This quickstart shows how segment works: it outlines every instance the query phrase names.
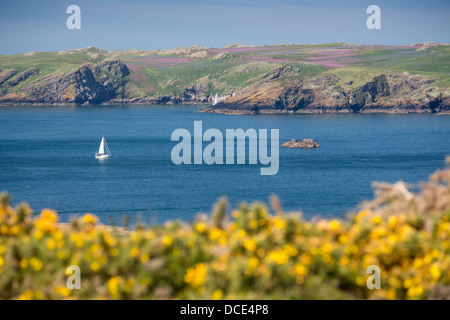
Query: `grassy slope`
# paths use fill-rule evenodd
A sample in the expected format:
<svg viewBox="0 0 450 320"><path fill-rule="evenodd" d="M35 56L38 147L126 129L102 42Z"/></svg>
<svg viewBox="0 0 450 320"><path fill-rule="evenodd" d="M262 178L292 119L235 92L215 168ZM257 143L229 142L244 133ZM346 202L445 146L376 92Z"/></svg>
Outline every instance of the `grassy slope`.
<svg viewBox="0 0 450 320"><path fill-rule="evenodd" d="M440 78L438 85L441 87L446 88L450 87L450 46L435 46L422 51L415 51L414 49L398 50L370 50L360 56L364 61L358 64L361 68L378 71L386 71L394 73L406 72L428 76L431 78Z"/></svg>
<svg viewBox="0 0 450 320"><path fill-rule="evenodd" d="M7 69L14 69L18 70L17 75L26 70L32 67L39 69L39 73L31 76L27 79L16 86L8 89L8 92L17 92L21 91L23 87L37 79L50 74L54 74L67 73L77 68L82 64L87 62L96 63L103 60L106 56L104 55L100 55L95 58L83 53L77 52L60 54L57 52L43 52L28 56L22 54L7 56L0 56L0 67Z"/></svg>
<svg viewBox="0 0 450 320"><path fill-rule="evenodd" d="M20 54L0 57L0 67L4 69L0 74L8 69L18 69L17 75L31 67L39 68L39 72L13 88L8 88L8 93L21 91L24 86L41 77L53 73L67 73L87 62L96 63L108 57L122 59L130 68L131 74L128 89L132 96L157 96L180 93L186 88L202 77L208 77L212 82L208 93L213 94L226 92L230 90L238 90L255 82L263 75L281 65L291 65L302 70L294 78L315 77L323 73L339 75L340 79L339 84L345 88L347 82L353 81L355 86L366 82L382 72L395 73L407 72L440 79L438 86L445 88L450 88L450 46L440 45L418 52L415 47L398 47L349 45L340 43L317 45L287 45L223 49L228 52L226 58L218 60L214 58L219 53L213 49L190 48L188 52L140 51L135 50L108 52L95 48L84 50L73 50L66 52L45 52L32 55ZM204 57L192 57L192 54L206 52ZM340 68L326 65L330 62L340 64ZM354 50L349 52L344 50Z"/></svg>

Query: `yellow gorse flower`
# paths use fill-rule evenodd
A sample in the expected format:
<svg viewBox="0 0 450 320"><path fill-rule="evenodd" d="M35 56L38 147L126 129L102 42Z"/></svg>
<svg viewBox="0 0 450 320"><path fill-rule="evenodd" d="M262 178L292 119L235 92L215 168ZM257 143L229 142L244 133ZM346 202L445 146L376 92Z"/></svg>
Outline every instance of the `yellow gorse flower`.
<svg viewBox="0 0 450 320"><path fill-rule="evenodd" d="M207 274L207 268L205 264L204 263L200 263L193 267L188 269L184 278L185 282L192 285L192 286L197 287L203 284Z"/></svg>
<svg viewBox="0 0 450 320"><path fill-rule="evenodd" d="M89 224L96 224L98 223L98 219L95 215L91 214L85 214L81 219L82 223Z"/></svg>
<svg viewBox="0 0 450 320"><path fill-rule="evenodd" d="M289 255L283 250L281 249L277 249L279 250L274 250L270 252L269 253L267 257L269 261L270 262L274 262L274 263L279 265L283 265L287 263L289 259Z"/></svg>

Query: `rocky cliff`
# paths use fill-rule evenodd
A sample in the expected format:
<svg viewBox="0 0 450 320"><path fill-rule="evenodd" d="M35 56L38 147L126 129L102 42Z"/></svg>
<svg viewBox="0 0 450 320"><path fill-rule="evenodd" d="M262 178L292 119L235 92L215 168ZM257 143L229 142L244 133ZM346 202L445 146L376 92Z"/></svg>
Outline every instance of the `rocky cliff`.
<svg viewBox="0 0 450 320"><path fill-rule="evenodd" d="M400 74L381 74L362 86L345 88L340 85L340 78L333 74L311 79L305 79L288 85L279 83L263 81L238 92L233 96L226 100L203 110L201 112L236 114L285 113L348 113L352 112L367 113L450 113L450 99L447 94L434 85L437 80L433 79L429 80L422 76L417 75L413 76L406 73Z"/></svg>
<svg viewBox="0 0 450 320"><path fill-rule="evenodd" d="M95 105L107 102L113 99L123 99L126 95L125 90L126 78L129 74L128 68L122 61L115 59L107 59L97 64L87 63L74 70L67 74L51 74L41 77L34 81L26 85L18 92L8 93L0 98L0 103L13 105L26 104L63 105L72 104L80 105L87 104L91 104ZM8 82L8 86L14 86L23 81L31 75L37 73L38 69L34 68L30 68Z"/></svg>

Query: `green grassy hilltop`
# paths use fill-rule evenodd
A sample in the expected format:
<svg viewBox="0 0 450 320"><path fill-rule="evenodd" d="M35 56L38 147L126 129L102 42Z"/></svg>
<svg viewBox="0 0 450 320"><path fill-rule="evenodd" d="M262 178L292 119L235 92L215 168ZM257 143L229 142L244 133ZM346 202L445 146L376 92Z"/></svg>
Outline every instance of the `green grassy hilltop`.
<svg viewBox="0 0 450 320"><path fill-rule="evenodd" d="M257 46L231 45L220 49L195 46L165 50L144 51L140 50L108 51L95 47L58 52L30 52L22 54L0 56L0 104L57 104L146 103L211 103L215 95L232 97L217 104L221 108L210 111L219 112L232 106L252 111L249 105L261 106L260 110L279 109L293 111L305 110L318 111L317 106L340 110L349 105L348 110L359 111L365 106L373 106L375 102L384 101L383 107L389 107L392 98L405 100L407 105L413 105L416 111L425 110L429 104L430 111L445 111L450 84L450 45L431 42L406 46L359 45L340 43L314 45L302 45L290 44ZM379 84L370 85L374 78L383 74L387 76L385 93L382 100L378 92L364 86L381 88ZM286 97L286 89L298 88L296 97ZM316 91L313 96L303 90L320 88L320 95Z"/></svg>

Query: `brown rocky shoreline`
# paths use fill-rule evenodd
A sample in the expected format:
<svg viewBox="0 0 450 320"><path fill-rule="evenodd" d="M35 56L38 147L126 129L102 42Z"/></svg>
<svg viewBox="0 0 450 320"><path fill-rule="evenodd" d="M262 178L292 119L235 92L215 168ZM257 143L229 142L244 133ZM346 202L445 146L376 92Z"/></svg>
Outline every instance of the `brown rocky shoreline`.
<svg viewBox="0 0 450 320"><path fill-rule="evenodd" d="M447 93L435 86L437 79L430 80L418 75L413 76L405 73L403 74L381 74L362 86L344 90L338 83L339 77L332 75L310 80L304 80L286 87L277 87L267 83L259 84L251 88L247 88L226 100L198 112L233 114L264 114L287 113L313 114L322 113L429 113L450 114L450 98Z"/></svg>

